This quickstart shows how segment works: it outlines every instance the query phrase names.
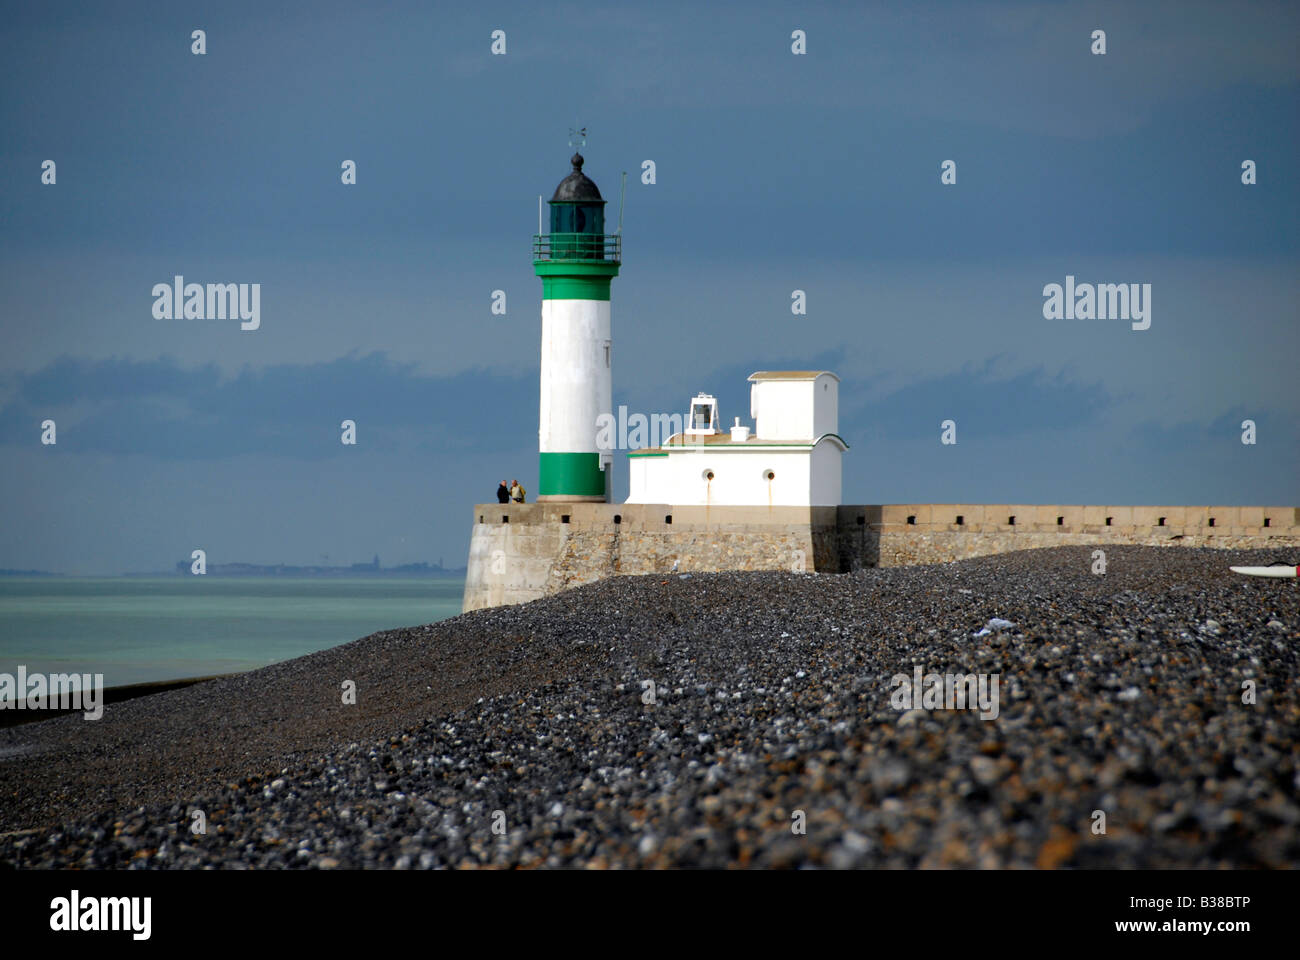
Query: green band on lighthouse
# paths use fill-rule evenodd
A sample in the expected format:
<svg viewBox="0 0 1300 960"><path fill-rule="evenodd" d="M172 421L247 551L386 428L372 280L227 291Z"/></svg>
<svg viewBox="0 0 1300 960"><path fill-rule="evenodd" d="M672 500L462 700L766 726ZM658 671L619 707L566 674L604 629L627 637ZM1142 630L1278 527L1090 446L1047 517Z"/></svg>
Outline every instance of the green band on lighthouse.
<svg viewBox="0 0 1300 960"><path fill-rule="evenodd" d="M555 453L541 452L539 466L539 496L605 496L605 474L600 468L599 453Z"/></svg>
<svg viewBox="0 0 1300 960"><path fill-rule="evenodd" d="M610 300L610 278L543 277L543 299L552 300L568 299L606 301Z"/></svg>
<svg viewBox="0 0 1300 960"><path fill-rule="evenodd" d="M580 299L606 301L610 300L610 280L618 274L618 263L601 262L581 263L549 261L534 261L535 273L543 279L543 299Z"/></svg>

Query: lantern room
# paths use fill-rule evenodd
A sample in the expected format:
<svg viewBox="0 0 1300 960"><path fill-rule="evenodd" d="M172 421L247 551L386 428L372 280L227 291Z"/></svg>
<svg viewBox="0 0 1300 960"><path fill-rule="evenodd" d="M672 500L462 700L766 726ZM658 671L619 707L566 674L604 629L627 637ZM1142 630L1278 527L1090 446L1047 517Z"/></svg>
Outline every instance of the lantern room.
<svg viewBox="0 0 1300 960"><path fill-rule="evenodd" d="M577 153L571 158L572 170L558 185L550 201L550 259L604 260L606 256L604 234L604 202L595 183L582 172L584 157Z"/></svg>

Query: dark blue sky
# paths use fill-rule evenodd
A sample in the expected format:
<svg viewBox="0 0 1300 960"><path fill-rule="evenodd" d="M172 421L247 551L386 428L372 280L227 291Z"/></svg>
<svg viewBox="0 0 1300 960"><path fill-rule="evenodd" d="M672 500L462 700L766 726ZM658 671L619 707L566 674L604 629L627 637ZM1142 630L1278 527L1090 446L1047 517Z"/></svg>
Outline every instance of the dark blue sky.
<svg viewBox="0 0 1300 960"><path fill-rule="evenodd" d="M716 392L724 419L748 415L746 375L757 369L824 367L839 373L848 502L1297 504L1300 500L1300 366L1297 9L1293 4L1103 3L503 5L197 4L5 5L0 51L0 496L0 566L106 573L167 568L201 546L212 561L464 560L473 505L516 476L535 491L540 286L528 256L537 203L567 172L569 126L588 125L587 168L617 213L620 172L628 171L623 272L614 283L614 399L634 412L680 412L695 391ZM190 281L262 283L261 330L217 320L154 320L151 288L180 272ZM1152 326L1144 332L1118 320L1044 320L1042 288L1070 274L1082 282L1151 283ZM940 420L958 421L958 446L939 445ZM358 421L358 446L339 444L340 420ZM58 446L41 446L39 423L56 419ZM807 291L808 316L790 315L791 290ZM1107 55L1088 53L1095 28L1107 30ZM207 55L191 55L191 30L207 31ZM957 161L957 185L940 185L940 163ZM506 30L507 55L490 55L492 30ZM490 314L492 290L507 291L507 315ZM1244 418L1257 421L1258 444L1240 444ZM1258 185L1240 184L1244 159L1258 163ZM357 162L357 185L340 184L341 161ZM807 55L791 55L793 29L807 31ZM40 184L45 159L57 162L57 185ZM639 182L645 159L657 163L657 184Z"/></svg>

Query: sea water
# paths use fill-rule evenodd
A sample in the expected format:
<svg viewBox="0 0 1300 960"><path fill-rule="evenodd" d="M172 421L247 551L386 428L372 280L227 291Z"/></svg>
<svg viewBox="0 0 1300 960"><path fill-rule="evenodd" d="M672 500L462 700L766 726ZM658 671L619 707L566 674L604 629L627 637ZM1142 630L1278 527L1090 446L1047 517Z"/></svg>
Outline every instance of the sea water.
<svg viewBox="0 0 1300 960"><path fill-rule="evenodd" d="M244 671L338 645L381 630L430 623L460 614L464 579L356 579L222 578L203 576L153 578L0 578L0 672L14 673L21 663L30 673L103 673L105 687Z"/></svg>

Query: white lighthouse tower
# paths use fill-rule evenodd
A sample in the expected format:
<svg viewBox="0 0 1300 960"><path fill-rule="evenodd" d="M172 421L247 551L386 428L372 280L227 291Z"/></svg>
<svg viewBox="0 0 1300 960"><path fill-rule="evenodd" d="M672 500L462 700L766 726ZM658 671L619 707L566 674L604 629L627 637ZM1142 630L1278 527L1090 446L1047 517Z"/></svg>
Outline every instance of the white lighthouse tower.
<svg viewBox="0 0 1300 960"><path fill-rule="evenodd" d="M604 202L595 183L582 172L584 157L574 153L571 173L560 182L550 201L550 233L534 236L534 268L543 281L539 442L539 501L609 501L612 451L597 447L599 417L610 414L612 403L611 373L612 353L610 287L621 263L620 236L604 234Z"/></svg>

